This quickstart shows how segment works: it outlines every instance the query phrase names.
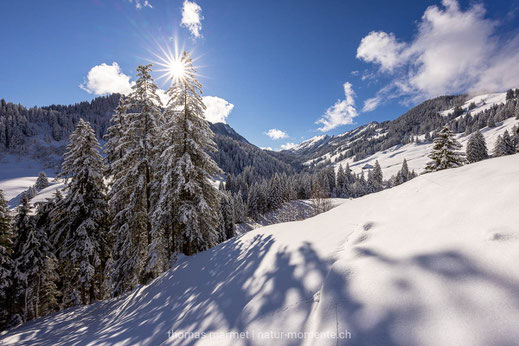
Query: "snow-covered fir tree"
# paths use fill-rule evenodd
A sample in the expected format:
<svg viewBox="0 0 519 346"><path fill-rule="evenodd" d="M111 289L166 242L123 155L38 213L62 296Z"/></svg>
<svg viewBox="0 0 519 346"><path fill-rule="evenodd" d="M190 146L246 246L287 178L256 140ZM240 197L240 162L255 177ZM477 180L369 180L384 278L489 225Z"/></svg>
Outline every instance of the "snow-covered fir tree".
<svg viewBox="0 0 519 346"><path fill-rule="evenodd" d="M35 188L39 191L44 189L49 186L49 183L48 178L45 172L40 172L35 184Z"/></svg>
<svg viewBox="0 0 519 346"><path fill-rule="evenodd" d="M222 227L224 238L223 240L227 240L234 237L234 214L233 201L232 197L230 193L224 190L221 197L221 205L222 223Z"/></svg>
<svg viewBox="0 0 519 346"><path fill-rule="evenodd" d="M144 270L149 246L152 242L152 196L154 185L154 168L159 148L159 129L162 124L162 117L160 107L161 103L157 93L157 88L151 76L151 64L137 67L138 78L127 99L127 103L120 103L117 112L117 116L108 132L107 139L110 144L108 148L108 155L110 159L111 188L109 194L109 204L112 217L111 233L115 237L113 279L114 294L118 295L130 290L138 284L148 282L154 274Z"/></svg>
<svg viewBox="0 0 519 346"><path fill-rule="evenodd" d="M496 157L514 154L516 151L516 145L514 140L507 130L506 129L502 136L500 134L498 137L496 141L493 153L493 156Z"/></svg>
<svg viewBox="0 0 519 346"><path fill-rule="evenodd" d="M111 175L110 167L112 163L122 158L124 151L124 147L123 143L121 139L125 130L124 118L128 109L128 99L123 96L120 96L119 103L115 111L110 120L111 126L107 130L105 137L107 140L104 149L106 156L106 160L108 164L108 175Z"/></svg>
<svg viewBox="0 0 519 346"><path fill-rule="evenodd" d="M63 281L63 306L69 306L80 304L88 304L100 299L103 295L101 291L104 279L103 273L105 264L110 253L111 244L108 239L108 206L106 196L106 188L103 178L105 167L103 160L100 154L100 146L93 130L89 124L81 119L70 137L70 143L65 154L61 172L59 176L65 178L67 182L67 196L57 204L54 215L56 219L52 231L56 254L60 262L60 276Z"/></svg>
<svg viewBox="0 0 519 346"><path fill-rule="evenodd" d="M201 98L202 86L196 79L196 72L189 54L184 52L179 62L183 67L183 75L174 79L168 91L169 100L165 114L166 124L163 132L165 145L161 147L160 166L157 171L157 176L161 177L160 188L160 195L154 215L155 223L153 241L150 247L149 263L150 267L158 267L155 263L161 256L162 248L166 246L168 255L177 251L190 255L214 246L218 238L218 212L220 205L220 192L211 184L211 178L222 172L207 153L216 150L213 140L213 133L204 117L205 106ZM166 242L163 241L163 234L166 234Z"/></svg>
<svg viewBox="0 0 519 346"><path fill-rule="evenodd" d="M381 167L378 161L379 160L376 160L375 165L372 172L372 187L374 191L372 192L377 192L383 190L384 187L383 182L383 175Z"/></svg>
<svg viewBox="0 0 519 346"><path fill-rule="evenodd" d="M32 207L25 193L18 208L13 227L16 236L13 255L14 267L13 277L14 281L14 295L15 305L14 310L21 315L24 321L40 316L40 299L41 289L45 286L45 282L47 278L45 274L48 264L47 259L51 249L46 233L42 230L37 228L35 222L35 218L31 215L32 211Z"/></svg>
<svg viewBox="0 0 519 346"><path fill-rule="evenodd" d="M462 166L465 162L464 153L457 151L461 148L461 144L455 139L454 135L448 126L444 126L437 134L435 138L432 151L429 157L432 161L427 164L425 168L426 172L437 171L450 168L454 168Z"/></svg>
<svg viewBox="0 0 519 346"><path fill-rule="evenodd" d="M345 195L346 191L346 177L344 169L343 169L342 165L339 165L339 167L337 171L336 180L336 193L337 197L342 197Z"/></svg>
<svg viewBox="0 0 519 346"><path fill-rule="evenodd" d="M476 131L473 135L471 135L467 143L466 154L467 161L471 163L480 161L488 158L488 152L485 139L483 135L482 135L480 131Z"/></svg>
<svg viewBox="0 0 519 346"><path fill-rule="evenodd" d="M13 249L13 239L14 237L11 225L11 214L10 212L2 190L0 190L0 330L2 330L7 324L9 316L9 311L8 307L9 303L8 296L8 290L12 284L12 272L14 265L11 257Z"/></svg>

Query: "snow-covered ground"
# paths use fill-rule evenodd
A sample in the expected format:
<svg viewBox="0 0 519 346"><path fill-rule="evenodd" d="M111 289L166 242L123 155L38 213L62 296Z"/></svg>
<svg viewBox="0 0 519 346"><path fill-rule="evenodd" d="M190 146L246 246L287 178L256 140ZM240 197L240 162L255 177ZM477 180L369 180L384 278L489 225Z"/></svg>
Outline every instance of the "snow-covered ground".
<svg viewBox="0 0 519 346"><path fill-rule="evenodd" d="M191 257L184 257L169 271L147 286L139 287L126 296L86 307L73 308L24 325L0 337L0 344L80 345L157 345L161 344L248 345L513 345L519 340L519 186L519 155L512 155L422 176L394 188L345 202L330 211L302 221L285 223L259 228ZM333 335L338 333L347 339L335 340Z"/></svg>
<svg viewBox="0 0 519 346"><path fill-rule="evenodd" d="M468 111L470 104L473 103L476 105L476 108L470 110L471 114L476 114L484 111L491 108L495 105L498 105L506 102L506 92L501 93L495 93L485 94L474 96L470 98L461 106L464 111ZM440 112L440 115L446 116L454 111L454 108L453 108Z"/></svg>
<svg viewBox="0 0 519 346"><path fill-rule="evenodd" d="M235 231L237 235L242 235L247 232L261 227L286 222L298 221L306 219L315 215L315 209L312 200L293 200L285 203L279 208L262 215L256 220L249 220L248 222L237 224L235 226ZM331 208L341 205L347 199L337 198L328 199Z"/></svg>
<svg viewBox="0 0 519 346"><path fill-rule="evenodd" d="M362 167L367 164L374 166L376 161L378 160L383 172L385 180L396 174L401 168L404 159L406 159L410 169L420 173L423 171L429 159L428 156L432 149L432 143L422 144L411 143L411 144L396 146L384 151L378 152L364 159L354 162L352 157L334 164L337 169L339 164L345 167L348 162L351 169L356 173L362 172ZM519 121L514 118L509 118L499 124L494 128L485 127L481 131L485 138L489 152L491 154L498 136L503 134L506 129L510 132L515 125L519 126ZM460 150L465 151L468 140L470 136L461 133L456 135L457 139L464 147Z"/></svg>

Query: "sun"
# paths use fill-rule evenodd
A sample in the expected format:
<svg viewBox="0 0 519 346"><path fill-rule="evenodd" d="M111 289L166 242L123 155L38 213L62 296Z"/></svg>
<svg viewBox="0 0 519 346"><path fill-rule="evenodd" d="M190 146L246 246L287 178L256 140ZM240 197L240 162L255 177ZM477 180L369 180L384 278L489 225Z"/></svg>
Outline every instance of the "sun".
<svg viewBox="0 0 519 346"><path fill-rule="evenodd" d="M190 77L198 75L196 72L196 66L191 65L194 60L190 59L186 59L185 53L190 57L190 53L186 53L184 49L180 49L175 39L174 47L168 45L162 46L157 43L158 53L152 52L156 59L148 61L159 68L155 70L160 73L158 79L164 79L168 82L173 84L174 83L182 82L190 78Z"/></svg>
<svg viewBox="0 0 519 346"><path fill-rule="evenodd" d="M185 77L186 73L186 67L182 59L176 59L176 58L169 61L168 60L167 67L167 72L169 79L178 80L182 79Z"/></svg>

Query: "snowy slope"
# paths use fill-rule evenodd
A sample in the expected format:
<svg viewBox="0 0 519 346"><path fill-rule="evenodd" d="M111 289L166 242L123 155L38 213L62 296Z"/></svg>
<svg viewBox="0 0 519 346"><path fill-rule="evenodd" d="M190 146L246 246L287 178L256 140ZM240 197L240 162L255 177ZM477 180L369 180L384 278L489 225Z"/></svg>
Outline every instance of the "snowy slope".
<svg viewBox="0 0 519 346"><path fill-rule="evenodd" d="M477 107L471 110L470 109L471 114L476 114L484 111L491 108L495 105L498 105L506 102L506 92L501 93L497 93L485 94L474 96L469 99L461 106L463 110L468 111L469 105L473 102ZM453 108L440 112L440 115L446 116L454 111L454 108Z"/></svg>
<svg viewBox="0 0 519 346"><path fill-rule="evenodd" d="M306 220L264 227L223 243L213 249L179 261L174 268L145 287L140 287L124 297L86 307L73 308L43 319L31 322L0 337L0 344L89 345L187 344L220 345L337 345L513 345L519 340L519 205L519 154L489 160L455 169L424 175L397 187L357 199L349 200L328 212ZM271 332L320 332L319 338L296 339L288 339L288 334L261 334ZM338 331L351 339L337 341L329 336ZM204 338L196 339L197 334L186 335L181 332L207 333ZM236 331L249 339L236 339L237 335L223 334Z"/></svg>
<svg viewBox="0 0 519 346"><path fill-rule="evenodd" d="M344 168L348 162L351 169L356 173L362 172L362 167L367 164L374 166L376 160L378 160L383 172L384 178L387 179L396 174L400 169L405 158L410 169L420 173L424 170L426 163L431 160L427 157L432 149L432 143L422 144L411 143L403 146L396 146L384 151L376 153L364 159L354 162L353 157L341 161L335 164L336 169L341 164ZM514 126L519 125L519 121L514 118L507 118L504 122L498 123L495 128L490 128L486 127L480 130L485 138L489 152L491 154L498 136L503 134L506 129L510 132ZM457 139L462 145L462 151L465 151L469 137L462 133L456 134Z"/></svg>

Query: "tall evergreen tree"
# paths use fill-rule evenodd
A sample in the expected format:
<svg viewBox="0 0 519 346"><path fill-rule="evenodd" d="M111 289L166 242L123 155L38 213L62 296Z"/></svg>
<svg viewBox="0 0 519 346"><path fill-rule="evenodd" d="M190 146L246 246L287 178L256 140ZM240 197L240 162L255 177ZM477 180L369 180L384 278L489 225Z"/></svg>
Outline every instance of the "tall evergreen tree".
<svg viewBox="0 0 519 346"><path fill-rule="evenodd" d="M464 157L464 153L458 151L461 147L460 143L455 139L454 135L447 126L444 126L437 134L436 138L434 140L433 149L429 157L432 161L427 164L425 170L428 172L437 171L450 168L454 168L462 166L465 160Z"/></svg>
<svg viewBox="0 0 519 346"><path fill-rule="evenodd" d="M50 251L50 244L48 241L47 235L43 230L36 228L35 219L32 215L32 207L26 195L24 194L16 215L13 227L16 235L13 258L14 262L14 298L16 302L16 306L15 310L21 314L24 321L41 316L39 310L40 304L40 295L41 289L46 280L45 273L47 266L47 258Z"/></svg>
<svg viewBox="0 0 519 346"><path fill-rule="evenodd" d="M14 263L11 258L13 247L13 239L14 237L11 226L11 217L9 209L2 190L0 190L0 330L2 330L6 325L8 321L9 311L8 307L9 303L8 298L8 290L12 284L12 274Z"/></svg>
<svg viewBox="0 0 519 346"><path fill-rule="evenodd" d="M168 91L168 95L170 99L166 109L165 117L167 121L164 130L165 141L166 145L161 149L160 164L157 174L161 177L160 196L155 213L156 220L172 220L172 226L166 232L170 249L169 253L178 251L190 255L209 248L216 244L218 236L218 211L220 204L220 192L211 184L211 179L221 172L207 152L217 150L213 141L214 135L204 117L205 106L202 100L202 86L196 79L196 72L188 53L184 52L179 63L184 67L183 75L173 79L172 84ZM152 249L160 247L161 232L156 232ZM160 230L164 226L159 224L155 227Z"/></svg>
<svg viewBox="0 0 519 346"><path fill-rule="evenodd" d="M53 232L53 237L55 241L56 253L61 263L60 274L63 281L63 295L64 307L79 304L88 304L100 299L102 295L101 290L104 279L103 273L110 247L108 239L108 206L106 198L106 187L103 180L103 174L105 170L103 159L100 154L100 147L93 130L87 122L80 120L70 138L70 143L65 154L60 177L67 178L67 196L57 205L56 220Z"/></svg>
<svg viewBox="0 0 519 346"><path fill-rule="evenodd" d="M133 87L126 104L121 103L118 108L117 115L108 133L110 166L110 172L112 179L109 195L109 204L113 218L110 232L115 236L113 274L114 294L118 295L128 291L140 283L146 283L153 275L145 269L148 248L152 242L152 223L151 216L153 204L154 171L159 148L159 129L162 123L162 117L160 109L161 102L157 94L157 88L151 76L151 65L137 67L138 79Z"/></svg>
<svg viewBox="0 0 519 346"><path fill-rule="evenodd" d="M512 138L509 133L506 129L502 136L501 135L497 138L494 149L493 154L496 157L514 154L516 151L516 145L513 138Z"/></svg>
<svg viewBox="0 0 519 346"><path fill-rule="evenodd" d="M482 132L478 131L471 135L468 141L466 151L466 155L467 161L471 163L483 160L488 158L488 153L485 138L481 133Z"/></svg>

